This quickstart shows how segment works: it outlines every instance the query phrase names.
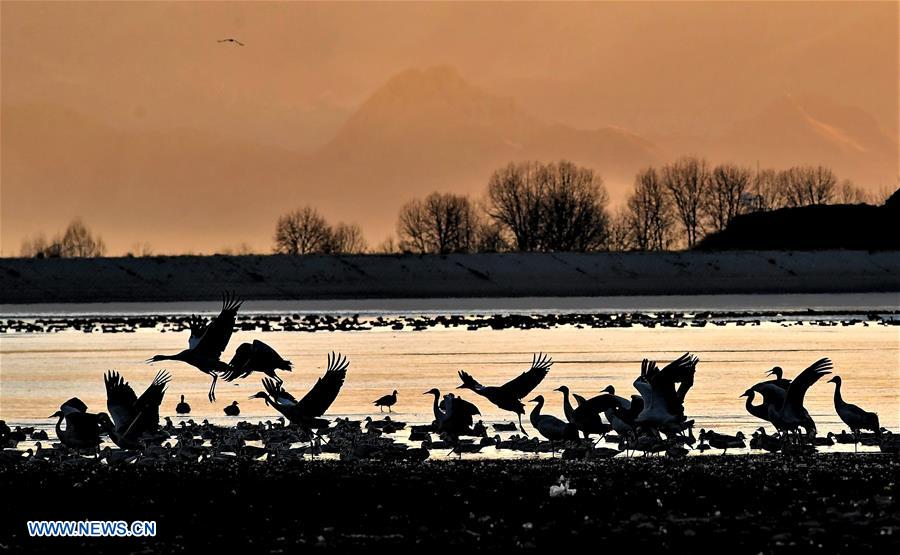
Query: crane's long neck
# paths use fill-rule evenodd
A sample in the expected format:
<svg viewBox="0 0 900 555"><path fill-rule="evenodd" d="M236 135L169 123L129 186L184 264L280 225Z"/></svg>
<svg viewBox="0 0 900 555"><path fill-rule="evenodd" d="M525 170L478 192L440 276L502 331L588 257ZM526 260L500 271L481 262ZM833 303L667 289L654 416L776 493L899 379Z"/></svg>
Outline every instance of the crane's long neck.
<svg viewBox="0 0 900 555"><path fill-rule="evenodd" d="M842 398L841 391L841 387L842 383L838 381L835 383L834 402L836 406L840 406L845 404Z"/></svg>
<svg viewBox="0 0 900 555"><path fill-rule="evenodd" d="M753 415L753 411L757 409L755 408L752 402L754 397L754 395L753 394L749 394L746 399L745 406L746 410Z"/></svg>
<svg viewBox="0 0 900 555"><path fill-rule="evenodd" d="M439 401L440 393L438 392L434 392L433 411L434 417L436 421L440 421Z"/></svg>
<svg viewBox="0 0 900 555"><path fill-rule="evenodd" d="M573 412L573 408L570 402L569 394L569 390L563 390L563 398L564 412L568 420L572 421L571 420L571 416Z"/></svg>
<svg viewBox="0 0 900 555"><path fill-rule="evenodd" d="M544 403L543 399L539 399L537 402L530 415L530 419L533 426L537 427L536 422L540 417L542 408Z"/></svg>
<svg viewBox="0 0 900 555"><path fill-rule="evenodd" d="M60 415L55 427L56 432L58 437L62 440L66 432L63 431L61 427L64 417L64 415Z"/></svg>

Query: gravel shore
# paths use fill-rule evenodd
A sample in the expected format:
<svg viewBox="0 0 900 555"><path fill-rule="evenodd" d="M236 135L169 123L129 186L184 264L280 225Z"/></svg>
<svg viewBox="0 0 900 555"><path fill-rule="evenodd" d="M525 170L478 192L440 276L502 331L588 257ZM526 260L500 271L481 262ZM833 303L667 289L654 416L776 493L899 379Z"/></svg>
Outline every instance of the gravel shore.
<svg viewBox="0 0 900 555"><path fill-rule="evenodd" d="M419 463L363 461L211 462L110 468L96 463L75 467L35 464L0 467L0 486L4 499L0 524L0 552L56 552L82 549L94 552L193 552L224 548L249 548L253 552L296 553L309 548L331 548L350 553L372 548L393 549L455 548L498 549L592 546L601 551L614 547L672 552L721 551L763 553L793 552L856 553L900 546L900 512L897 501L900 458L886 455L830 454L799 458L776 456L712 456L676 460L641 458L594 461L430 461ZM158 530L155 538L27 538L26 521L36 519L67 519L157 520ZM550 494L563 475L568 482L568 492Z"/></svg>

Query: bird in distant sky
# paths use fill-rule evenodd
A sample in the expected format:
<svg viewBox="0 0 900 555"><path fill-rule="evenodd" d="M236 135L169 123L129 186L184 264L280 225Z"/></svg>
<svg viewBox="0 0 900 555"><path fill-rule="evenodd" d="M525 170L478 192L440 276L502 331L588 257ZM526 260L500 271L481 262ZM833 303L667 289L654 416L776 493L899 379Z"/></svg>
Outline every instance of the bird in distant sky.
<svg viewBox="0 0 900 555"><path fill-rule="evenodd" d="M238 40L234 38L227 38L225 39L221 39L216 42L221 43L228 42L236 44L240 46L245 46L244 43L243 43Z"/></svg>

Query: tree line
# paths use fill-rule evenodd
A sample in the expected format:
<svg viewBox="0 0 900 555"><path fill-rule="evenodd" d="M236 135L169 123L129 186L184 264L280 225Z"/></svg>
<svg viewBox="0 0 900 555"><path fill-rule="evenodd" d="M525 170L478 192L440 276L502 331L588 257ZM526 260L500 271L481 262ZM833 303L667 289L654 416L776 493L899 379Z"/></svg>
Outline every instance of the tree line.
<svg viewBox="0 0 900 555"><path fill-rule="evenodd" d="M544 252L647 251L694 247L705 235L723 230L735 217L750 212L819 204L879 202L847 180L841 180L828 168L821 166L798 166L783 170L765 169L754 171L748 167L730 163L712 165L701 157L684 157L666 165L646 167L636 174L633 188L624 204L612 213L603 179L592 169L568 161L511 163L495 171L489 178L485 195L476 201L465 195L435 192L402 205L396 222L396 240L392 237L370 250L357 223L329 223L314 207L306 206L280 216L275 225L273 252L292 255L317 254L398 253ZM26 257L80 257L103 256L106 244L79 220L74 220L63 233L48 241L42 234L24 242L20 253ZM152 249L146 243L133 248L137 256L152 255ZM244 244L228 253L251 254L252 249Z"/></svg>
<svg viewBox="0 0 900 555"><path fill-rule="evenodd" d="M647 167L637 173L630 196L614 213L609 210L609 199L601 177L593 170L567 161L510 163L491 174L484 197L478 201L464 195L437 192L409 201L400 210L396 224L397 241L390 239L374 251L446 254L477 252L543 252L646 251L693 247L707 235L724 230L735 217L749 212L832 203L848 204L872 201L867 193L823 166L798 166L783 170L765 169L755 172L749 167L728 163L713 165L699 157L684 157L666 165ZM325 241L322 247L300 252L364 252L364 243L354 243L355 249L336 251ZM321 216L316 216L316 231L309 233L310 238L327 237L329 226ZM279 238L284 234L281 220L276 233L276 252L293 253Z"/></svg>

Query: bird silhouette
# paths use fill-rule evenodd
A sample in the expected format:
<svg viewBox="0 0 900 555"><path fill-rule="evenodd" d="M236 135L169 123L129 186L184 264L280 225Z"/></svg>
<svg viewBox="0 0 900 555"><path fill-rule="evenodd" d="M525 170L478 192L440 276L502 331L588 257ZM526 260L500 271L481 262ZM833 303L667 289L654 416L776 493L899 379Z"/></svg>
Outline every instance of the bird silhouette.
<svg viewBox="0 0 900 555"><path fill-rule="evenodd" d="M235 325L236 315L243 302L235 297L234 292L223 296L223 304L219 315L208 324L192 322L188 348L174 355L157 354L146 361L152 363L168 360L177 360L191 365L212 378L208 396L210 402L215 402L215 387L219 374L231 371L229 364L219 360L230 339Z"/></svg>
<svg viewBox="0 0 900 555"><path fill-rule="evenodd" d="M538 431L540 435L552 442L556 442L566 440L578 440L578 430L574 425L566 422L552 415L542 415L541 413L544 403L544 398L541 394L532 399L530 402L536 403L530 415L530 421L533 427Z"/></svg>
<svg viewBox="0 0 900 555"><path fill-rule="evenodd" d="M389 412L393 412L391 408L397 401L397 397L398 393L397 390L393 390L392 394L385 395L373 402L374 405L380 407L380 410L382 413L385 406L389 408Z"/></svg>
<svg viewBox="0 0 900 555"><path fill-rule="evenodd" d="M59 417L55 427L57 436L63 445L70 448L79 449L91 449L96 451L99 447L101 432L112 427L109 417L104 413L96 414L87 412L88 408L79 398L73 397L60 406L60 410L52 414L49 418ZM62 429L62 422L65 420L66 428Z"/></svg>
<svg viewBox="0 0 900 555"><path fill-rule="evenodd" d="M177 404L175 409L177 414L186 415L190 413L191 409L190 405L185 401L185 396L182 394L180 398L180 402Z"/></svg>
<svg viewBox="0 0 900 555"><path fill-rule="evenodd" d="M832 363L827 357L817 361L800 373L790 384L786 391L776 384L764 382L753 386L752 389L762 394L767 408L768 418L779 431L785 432L785 438L789 438L791 433L795 433L799 444L800 438L798 428L803 427L808 437L815 437L816 427L808 412L803 405L806 391L823 376L831 373Z"/></svg>
<svg viewBox="0 0 900 555"><path fill-rule="evenodd" d="M683 432L686 422L683 403L685 396L693 384L694 376L699 359L689 353L685 353L680 358L665 366L662 370L658 369L655 362L643 359L641 375L633 384L640 394L643 401L643 408L635 420L636 425L653 430L670 434Z"/></svg>
<svg viewBox="0 0 900 555"><path fill-rule="evenodd" d="M538 386L545 377L553 363L551 359L542 353L534 355L531 368L512 380L500 386L484 386L463 370L459 370L459 376L463 383L458 388L469 389L488 400L499 408L515 413L518 417L520 429L524 435L528 435L522 424L522 416L524 412L524 404L520 401Z"/></svg>
<svg viewBox="0 0 900 555"><path fill-rule="evenodd" d="M221 39L216 42L221 43L231 43L235 44L239 46L245 46L245 44L238 40L234 38L224 38L226 39Z"/></svg>
<svg viewBox="0 0 900 555"><path fill-rule="evenodd" d="M445 434L450 437L453 443L457 443L461 435L471 435L473 428L473 419L475 415L480 415L480 411L475 405L452 394L447 394L441 400L441 394L438 389L434 388L425 392L424 395L434 395L433 410L435 421L435 430L440 434Z"/></svg>
<svg viewBox="0 0 900 555"><path fill-rule="evenodd" d="M224 407L223 412L228 416L240 416L240 409L237 401L233 401L231 405Z"/></svg>
<svg viewBox="0 0 900 555"><path fill-rule="evenodd" d="M854 404L848 403L844 401L841 393L842 383L841 377L836 375L827 382L835 384L834 401L835 409L839 417L850 430L856 440L854 444L855 451L857 448L858 440L861 430L869 430L874 432L879 437L881 433L879 419L876 413L866 411Z"/></svg>
<svg viewBox="0 0 900 555"><path fill-rule="evenodd" d="M142 447L140 439L145 433L158 431L159 409L165 394L166 386L171 378L165 371L160 371L141 396L137 397L133 389L118 372L111 370L103 377L107 394L107 405L114 427L109 432L110 437L116 445L124 449L138 449Z"/></svg>
<svg viewBox="0 0 900 555"><path fill-rule="evenodd" d="M250 398L260 398L280 413L292 423L308 428L317 423L312 421L324 415L336 398L344 382L349 365L349 361L343 355L332 353L328 355L326 372L302 399L298 400L283 388L283 385L270 378L264 378L262 382L265 390L255 394Z"/></svg>
<svg viewBox="0 0 900 555"><path fill-rule="evenodd" d="M272 347L261 341L255 340L251 343L241 343L228 364L228 368L222 375L224 380L230 382L240 378L244 378L256 371L276 380L279 384L284 381L275 373L277 369L292 372L292 363L282 358Z"/></svg>

